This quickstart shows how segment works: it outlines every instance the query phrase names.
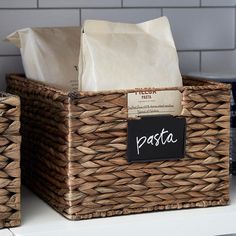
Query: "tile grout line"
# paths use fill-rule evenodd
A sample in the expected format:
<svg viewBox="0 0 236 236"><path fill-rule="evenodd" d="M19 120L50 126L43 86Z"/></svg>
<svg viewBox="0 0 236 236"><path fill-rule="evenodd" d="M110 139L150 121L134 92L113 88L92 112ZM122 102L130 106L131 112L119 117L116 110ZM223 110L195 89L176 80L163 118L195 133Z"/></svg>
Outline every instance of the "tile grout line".
<svg viewBox="0 0 236 236"><path fill-rule="evenodd" d="M37 0L37 8L39 8L39 0Z"/></svg>
<svg viewBox="0 0 236 236"><path fill-rule="evenodd" d="M15 54L9 55L11 54L3 54L1 55L0 53L0 58L3 57L18 57L22 55L19 54Z"/></svg>
<svg viewBox="0 0 236 236"><path fill-rule="evenodd" d="M202 72L202 51L200 51L199 54L199 71Z"/></svg>
<svg viewBox="0 0 236 236"><path fill-rule="evenodd" d="M212 52L216 51L217 52L232 51L236 48L232 47L234 48L222 49L216 49L218 48L212 49L186 49L188 50L182 49L177 49L178 52L199 52L201 50L203 52Z"/></svg>
<svg viewBox="0 0 236 236"><path fill-rule="evenodd" d="M124 4L123 0L121 0L121 8L124 8Z"/></svg>
<svg viewBox="0 0 236 236"><path fill-rule="evenodd" d="M234 8L234 37L235 49L236 51L236 5Z"/></svg>
<svg viewBox="0 0 236 236"><path fill-rule="evenodd" d="M104 7L106 6L96 7L79 7L81 6L73 7L41 7L39 6L38 5L38 9L42 10L75 10L79 8L96 10L97 9L122 9L122 7L121 6L117 6L111 7L113 6ZM152 9L156 8L177 9L199 9L199 6L154 6L144 6L146 7L138 6L127 6L123 8L132 9ZM202 6L201 9L230 9L235 8L232 6ZM0 11L5 10L32 10L37 9L36 7L13 8L7 7L5 8L0 8Z"/></svg>
<svg viewBox="0 0 236 236"><path fill-rule="evenodd" d="M80 27L82 24L82 10L83 9L79 8L79 15Z"/></svg>

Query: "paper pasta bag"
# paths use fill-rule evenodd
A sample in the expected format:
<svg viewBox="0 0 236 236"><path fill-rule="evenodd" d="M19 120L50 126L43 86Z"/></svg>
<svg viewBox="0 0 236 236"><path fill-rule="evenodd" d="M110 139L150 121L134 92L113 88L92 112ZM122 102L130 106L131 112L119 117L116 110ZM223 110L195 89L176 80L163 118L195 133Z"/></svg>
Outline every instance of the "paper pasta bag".
<svg viewBox="0 0 236 236"><path fill-rule="evenodd" d="M89 20L85 21L83 28L83 32L81 36L81 47L79 65L79 90L84 91L91 91L114 90L141 88L182 86L182 80L179 68L177 52L167 17L162 17L157 19L138 24L112 23L113 22Z"/></svg>
<svg viewBox="0 0 236 236"><path fill-rule="evenodd" d="M6 37L6 40L9 41L20 48L22 59L26 77L33 79L38 80L50 85L67 90L78 89L78 69L77 71L80 42L80 34L81 30L80 27L49 27L47 28L27 28L19 30Z"/></svg>

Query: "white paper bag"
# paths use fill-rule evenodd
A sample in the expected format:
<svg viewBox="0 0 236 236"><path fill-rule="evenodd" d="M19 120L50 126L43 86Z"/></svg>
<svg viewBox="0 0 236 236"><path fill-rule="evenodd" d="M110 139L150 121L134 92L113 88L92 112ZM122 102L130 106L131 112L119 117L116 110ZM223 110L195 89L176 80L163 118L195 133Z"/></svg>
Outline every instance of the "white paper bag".
<svg viewBox="0 0 236 236"><path fill-rule="evenodd" d="M33 79L38 80L50 85L67 90L78 89L78 69L77 71L80 42L80 34L81 30L80 27L50 27L46 28L27 28L19 30L6 37L6 40L9 41L20 48L24 69L27 77Z"/></svg>
<svg viewBox="0 0 236 236"><path fill-rule="evenodd" d="M85 21L81 38L81 47L79 65L79 90L86 91L93 91L112 90L142 88L182 86L182 80L178 63L178 58L169 23L167 17L162 17L157 19L138 24L129 24L90 20Z"/></svg>

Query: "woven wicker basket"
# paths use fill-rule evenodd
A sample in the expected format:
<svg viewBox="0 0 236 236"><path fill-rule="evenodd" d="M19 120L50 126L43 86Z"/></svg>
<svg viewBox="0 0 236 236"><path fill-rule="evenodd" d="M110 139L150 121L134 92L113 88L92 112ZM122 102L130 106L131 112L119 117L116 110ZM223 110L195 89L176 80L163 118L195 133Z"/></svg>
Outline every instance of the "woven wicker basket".
<svg viewBox="0 0 236 236"><path fill-rule="evenodd" d="M20 223L20 146L21 138L19 133L20 125L20 101L19 97L4 93L0 93L0 228L7 227L18 226Z"/></svg>
<svg viewBox="0 0 236 236"><path fill-rule="evenodd" d="M187 127L186 156L181 160L146 163L135 163L129 164L126 160L127 118L127 91L92 93L75 92L71 93L64 92L16 75L10 75L7 80L9 92L20 95L22 104L22 163L23 177L28 186L61 214L70 219L82 219L172 209L226 205L229 200L229 138L230 86L214 82L184 79L184 87L171 89L178 89L183 95L182 103L183 107L182 116L186 117Z"/></svg>

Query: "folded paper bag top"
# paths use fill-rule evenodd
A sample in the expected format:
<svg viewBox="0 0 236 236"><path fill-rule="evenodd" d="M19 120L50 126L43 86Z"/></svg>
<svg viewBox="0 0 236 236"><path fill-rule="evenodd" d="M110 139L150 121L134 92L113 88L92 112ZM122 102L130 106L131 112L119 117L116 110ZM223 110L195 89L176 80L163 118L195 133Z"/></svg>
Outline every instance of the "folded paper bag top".
<svg viewBox="0 0 236 236"><path fill-rule="evenodd" d="M113 90L156 87L171 87L182 86L182 79L179 68L177 52L167 17L162 17L157 19L138 24L112 23L113 22L91 20L85 21L81 37L81 44L79 64L79 90L84 91L96 91Z"/></svg>
<svg viewBox="0 0 236 236"><path fill-rule="evenodd" d="M27 28L19 30L7 36L6 40L12 43L20 49L24 68L27 77L33 79L38 80L50 85L67 90L78 89L78 73L77 69L80 43L80 34L81 30L80 27L47 27L45 28Z"/></svg>

